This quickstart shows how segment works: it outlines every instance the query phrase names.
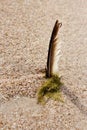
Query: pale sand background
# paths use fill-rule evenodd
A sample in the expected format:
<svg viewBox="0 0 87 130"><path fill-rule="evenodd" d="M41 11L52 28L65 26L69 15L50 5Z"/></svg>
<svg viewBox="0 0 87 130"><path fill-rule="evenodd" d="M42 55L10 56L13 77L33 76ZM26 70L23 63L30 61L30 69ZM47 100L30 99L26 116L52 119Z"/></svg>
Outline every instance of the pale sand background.
<svg viewBox="0 0 87 130"><path fill-rule="evenodd" d="M87 130L87 0L67 0L66 1L62 0L36 0L38 1L32 0L0 0L0 130ZM64 99L64 103L59 102L49 101L44 107L36 104L36 98L29 98L32 97L36 97L36 90L41 84L44 80L43 76L42 71L45 67L46 63L47 53L50 35L56 19L58 19L63 25L59 32L59 36L62 42L62 56L59 63L59 73L65 85L62 87L62 91Z"/></svg>

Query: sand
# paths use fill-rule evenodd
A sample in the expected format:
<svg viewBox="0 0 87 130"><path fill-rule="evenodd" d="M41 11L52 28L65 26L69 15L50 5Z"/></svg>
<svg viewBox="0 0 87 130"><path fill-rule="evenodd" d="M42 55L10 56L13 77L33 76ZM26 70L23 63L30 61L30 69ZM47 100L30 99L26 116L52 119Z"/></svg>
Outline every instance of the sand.
<svg viewBox="0 0 87 130"><path fill-rule="evenodd" d="M65 0L48 0L50 1L42 0L44 1L38 0L37 1L31 0L0 0L0 130L87 130L87 48L87 24L86 26L87 20L87 4L86 0L77 0L79 1L71 0L73 1L68 0L64 1ZM64 101L64 103L56 101L49 100L45 106L40 106L42 105L37 104L37 98L36 93L38 88L45 80L43 72L45 68L47 59L48 47L51 33L56 19L62 22L62 26L60 30L58 35L61 40L61 51L62 55L59 62L59 74L62 78L62 81L64 84L61 89L61 91Z"/></svg>

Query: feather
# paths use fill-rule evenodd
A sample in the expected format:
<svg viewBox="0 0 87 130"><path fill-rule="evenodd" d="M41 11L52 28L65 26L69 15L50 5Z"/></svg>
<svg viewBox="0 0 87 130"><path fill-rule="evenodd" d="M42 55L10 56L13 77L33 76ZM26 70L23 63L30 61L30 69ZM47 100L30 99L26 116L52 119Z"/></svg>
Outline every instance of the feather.
<svg viewBox="0 0 87 130"><path fill-rule="evenodd" d="M57 73L57 71L58 67L57 69L58 63L56 62L58 62L60 55L59 56L60 50L59 48L58 50L58 46L57 42L58 40L57 36L60 26L61 28L62 23L59 23L57 19L52 32L50 41L49 46L48 54L47 63L46 76L48 77L52 77L53 74ZM60 44L59 47L60 49Z"/></svg>

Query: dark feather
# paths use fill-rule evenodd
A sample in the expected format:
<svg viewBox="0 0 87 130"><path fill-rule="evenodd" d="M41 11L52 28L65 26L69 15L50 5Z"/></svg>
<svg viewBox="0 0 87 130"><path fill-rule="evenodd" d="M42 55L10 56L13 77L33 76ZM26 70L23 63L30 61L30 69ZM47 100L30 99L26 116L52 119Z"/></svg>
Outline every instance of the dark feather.
<svg viewBox="0 0 87 130"><path fill-rule="evenodd" d="M47 61L47 65L46 76L48 77L52 77L53 74L52 69L53 71L54 57L55 51L57 44L57 36L59 29L60 28L62 24L58 22L58 19L55 23L52 33L49 45L48 56Z"/></svg>

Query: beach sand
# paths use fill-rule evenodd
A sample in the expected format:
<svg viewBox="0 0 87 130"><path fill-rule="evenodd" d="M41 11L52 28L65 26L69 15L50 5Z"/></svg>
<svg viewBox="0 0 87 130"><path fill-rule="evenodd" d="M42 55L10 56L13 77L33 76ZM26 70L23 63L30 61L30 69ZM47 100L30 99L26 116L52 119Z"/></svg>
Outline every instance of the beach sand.
<svg viewBox="0 0 87 130"><path fill-rule="evenodd" d="M70 1L71 0L47 0L49 1L43 0L44 1L38 0L37 1L31 0L0 0L0 130L87 130L87 0L77 0L79 1L74 0ZM64 84L61 89L61 91L64 101L64 103L56 101L50 100L43 106L37 104L37 100L36 93L38 88L45 80L43 72L46 66L48 49L49 42L52 30L56 19L62 22L62 26L59 31L58 35L61 41L61 51L62 55L59 62L59 74L62 78L62 81Z"/></svg>

